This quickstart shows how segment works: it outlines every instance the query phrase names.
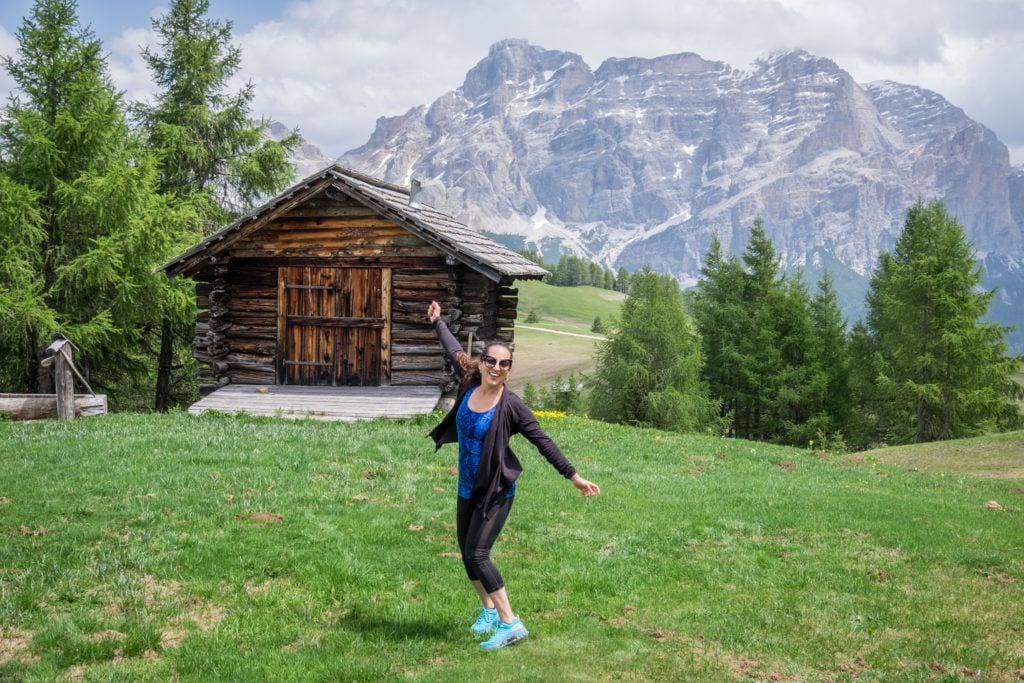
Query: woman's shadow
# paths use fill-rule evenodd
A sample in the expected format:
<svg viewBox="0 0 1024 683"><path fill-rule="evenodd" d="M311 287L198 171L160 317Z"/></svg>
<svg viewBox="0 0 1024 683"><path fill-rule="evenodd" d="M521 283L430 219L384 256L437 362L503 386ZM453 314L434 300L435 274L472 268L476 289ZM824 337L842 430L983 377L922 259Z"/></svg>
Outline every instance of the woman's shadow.
<svg viewBox="0 0 1024 683"><path fill-rule="evenodd" d="M353 610L336 621L335 626L341 629L355 631L368 635L397 641L418 640L439 640L450 641L455 628L455 624L441 623L419 619L405 619L381 617L380 615L370 615L357 610Z"/></svg>

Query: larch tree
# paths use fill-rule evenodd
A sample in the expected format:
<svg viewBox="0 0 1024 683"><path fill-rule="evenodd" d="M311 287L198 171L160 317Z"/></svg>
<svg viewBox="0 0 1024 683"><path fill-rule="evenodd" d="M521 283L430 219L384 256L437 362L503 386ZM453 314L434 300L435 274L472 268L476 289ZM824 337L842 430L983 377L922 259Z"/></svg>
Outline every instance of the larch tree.
<svg viewBox="0 0 1024 683"><path fill-rule="evenodd" d="M623 304L621 319L605 341L599 344L598 364L593 376L590 415L602 420L631 424L642 424L675 431L721 431L717 403L708 397L706 387L700 376L701 360L700 341L693 321L683 308L681 292L676 281L645 268L632 276L629 293Z"/></svg>
<svg viewBox="0 0 1024 683"><path fill-rule="evenodd" d="M947 213L940 201L928 203L919 202L909 209L903 230L892 253L883 253L872 278L868 299L868 326L882 361L878 383L898 420L895 440L916 442L960 438L991 428L1019 423L1019 414L1012 398L1020 396L1020 389L1010 377L1019 367L1021 359L1006 356L1005 327L982 321L995 292L981 290L982 271L958 221Z"/></svg>
<svg viewBox="0 0 1024 683"><path fill-rule="evenodd" d="M107 390L115 407L137 407L137 393L151 371L142 341L164 299L174 295L163 278L153 273L154 264L172 248L166 225L181 218L181 209L156 192L156 165L127 125L121 95L112 87L99 40L80 25L73 0L38 0L18 28L18 52L2 61L17 87L0 115L0 236L4 248L0 260L0 365L4 385L23 390L46 388L43 375L36 376L41 352L54 332L62 332L84 352L80 359L96 389Z"/></svg>
<svg viewBox="0 0 1024 683"><path fill-rule="evenodd" d="M209 0L172 0L167 11L152 21L158 44L141 52L159 89L153 103L137 103L133 109L150 146L159 156L159 189L193 205L206 233L284 188L293 180L295 171L287 157L287 151L299 141L296 132L279 143L266 137L268 122L249 115L254 92L251 82L236 92L229 92L229 81L239 70L242 51L231 43L231 23L208 18ZM192 305L163 311L155 404L158 410L166 410L172 402L172 371L175 355L187 359L195 310ZM198 240L201 230L197 222L184 222L177 227L182 241Z"/></svg>

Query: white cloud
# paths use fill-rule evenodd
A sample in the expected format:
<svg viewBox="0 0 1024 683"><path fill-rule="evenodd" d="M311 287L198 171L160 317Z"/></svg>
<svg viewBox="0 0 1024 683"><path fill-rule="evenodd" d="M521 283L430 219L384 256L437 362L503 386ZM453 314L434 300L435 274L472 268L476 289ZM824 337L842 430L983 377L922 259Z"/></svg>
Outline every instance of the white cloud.
<svg viewBox="0 0 1024 683"><path fill-rule="evenodd" d="M125 93L126 101L149 101L156 91L148 68L141 55L142 47L156 44L156 38L151 29L135 28L128 28L113 40L107 43L109 69L116 86Z"/></svg>
<svg viewBox="0 0 1024 683"><path fill-rule="evenodd" d="M516 36L547 48L579 53L595 69L606 57L653 56L688 51L741 68L771 50L799 47L832 59L862 83L886 77L936 90L993 130L1013 149L1014 162L1024 162L1024 90L1018 86L1024 68L1024 4L1021 0L756 0L646 0L643 4L618 0L404 0L298 0L285 5L280 16L233 36L243 50L243 68L234 88L250 80L256 85L254 111L301 128L305 136L333 157L366 141L378 116L394 116L459 86L468 70L485 55L492 42ZM112 75L131 98L143 97L153 89L138 53L139 44L152 41L148 29L127 28L108 45ZM0 50L13 39L0 31Z"/></svg>
<svg viewBox="0 0 1024 683"><path fill-rule="evenodd" d="M652 56L687 51L742 67L770 50L799 47L832 59L862 82L888 77L934 89L993 129L1008 143L1024 144L1023 99L1012 75L1024 72L1019 49L1024 32L1024 4L994 0L979 0L968 5L956 0L832 0L705 0L623 3L619 0L521 0L515 3L454 1L389 3L370 0L308 0L292 4L278 21L261 23L238 38L244 49L244 73L256 83L256 108L289 124L301 126L305 135L334 156L367 140L377 116L394 116L460 85L466 72L485 55L490 44L505 37L523 37L545 48L579 52L593 68L612 56Z"/></svg>
<svg viewBox="0 0 1024 683"><path fill-rule="evenodd" d="M4 26L0 25L0 56L9 57L15 57L18 45L15 36L8 32ZM0 94L6 102L6 95L15 87L15 83L5 69L0 68Z"/></svg>

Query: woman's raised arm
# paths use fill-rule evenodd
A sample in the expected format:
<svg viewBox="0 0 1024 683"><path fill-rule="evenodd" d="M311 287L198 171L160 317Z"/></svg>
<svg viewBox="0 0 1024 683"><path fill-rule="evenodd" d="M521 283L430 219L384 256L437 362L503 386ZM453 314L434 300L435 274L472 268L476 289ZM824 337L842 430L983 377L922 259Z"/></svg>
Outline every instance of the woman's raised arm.
<svg viewBox="0 0 1024 683"><path fill-rule="evenodd" d="M463 368L458 358L465 353L458 341L451 333L441 316L441 308L438 302L432 301L428 308L427 315L428 319L432 324L440 342L457 376L461 379L463 372Z"/></svg>

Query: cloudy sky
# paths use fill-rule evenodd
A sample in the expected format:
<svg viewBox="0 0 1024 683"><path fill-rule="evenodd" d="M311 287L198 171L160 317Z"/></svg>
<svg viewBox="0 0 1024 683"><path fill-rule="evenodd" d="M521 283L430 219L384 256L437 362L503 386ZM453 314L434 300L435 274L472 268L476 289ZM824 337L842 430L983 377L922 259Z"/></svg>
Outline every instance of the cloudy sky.
<svg viewBox="0 0 1024 683"><path fill-rule="evenodd" d="M1024 0L651 0L308 0L211 0L211 16L233 21L235 42L243 48L243 78L256 84L255 112L296 127L330 157L366 142L378 116L396 115L460 85L466 72L485 55L490 44L507 37L525 38L543 47L580 53L594 69L607 57L654 56L687 51L742 68L772 50L798 47L832 59L862 83L885 78L932 88L994 131L1009 148L1015 165L1024 161ZM167 3L148 0L79 0L80 17L103 40L114 79L130 98L145 99L152 87L138 54L140 46L151 44L150 17L165 10ZM0 0L0 54L12 54L16 47L15 31L33 3L29 0ZM11 90L10 78L0 72L0 96Z"/></svg>

